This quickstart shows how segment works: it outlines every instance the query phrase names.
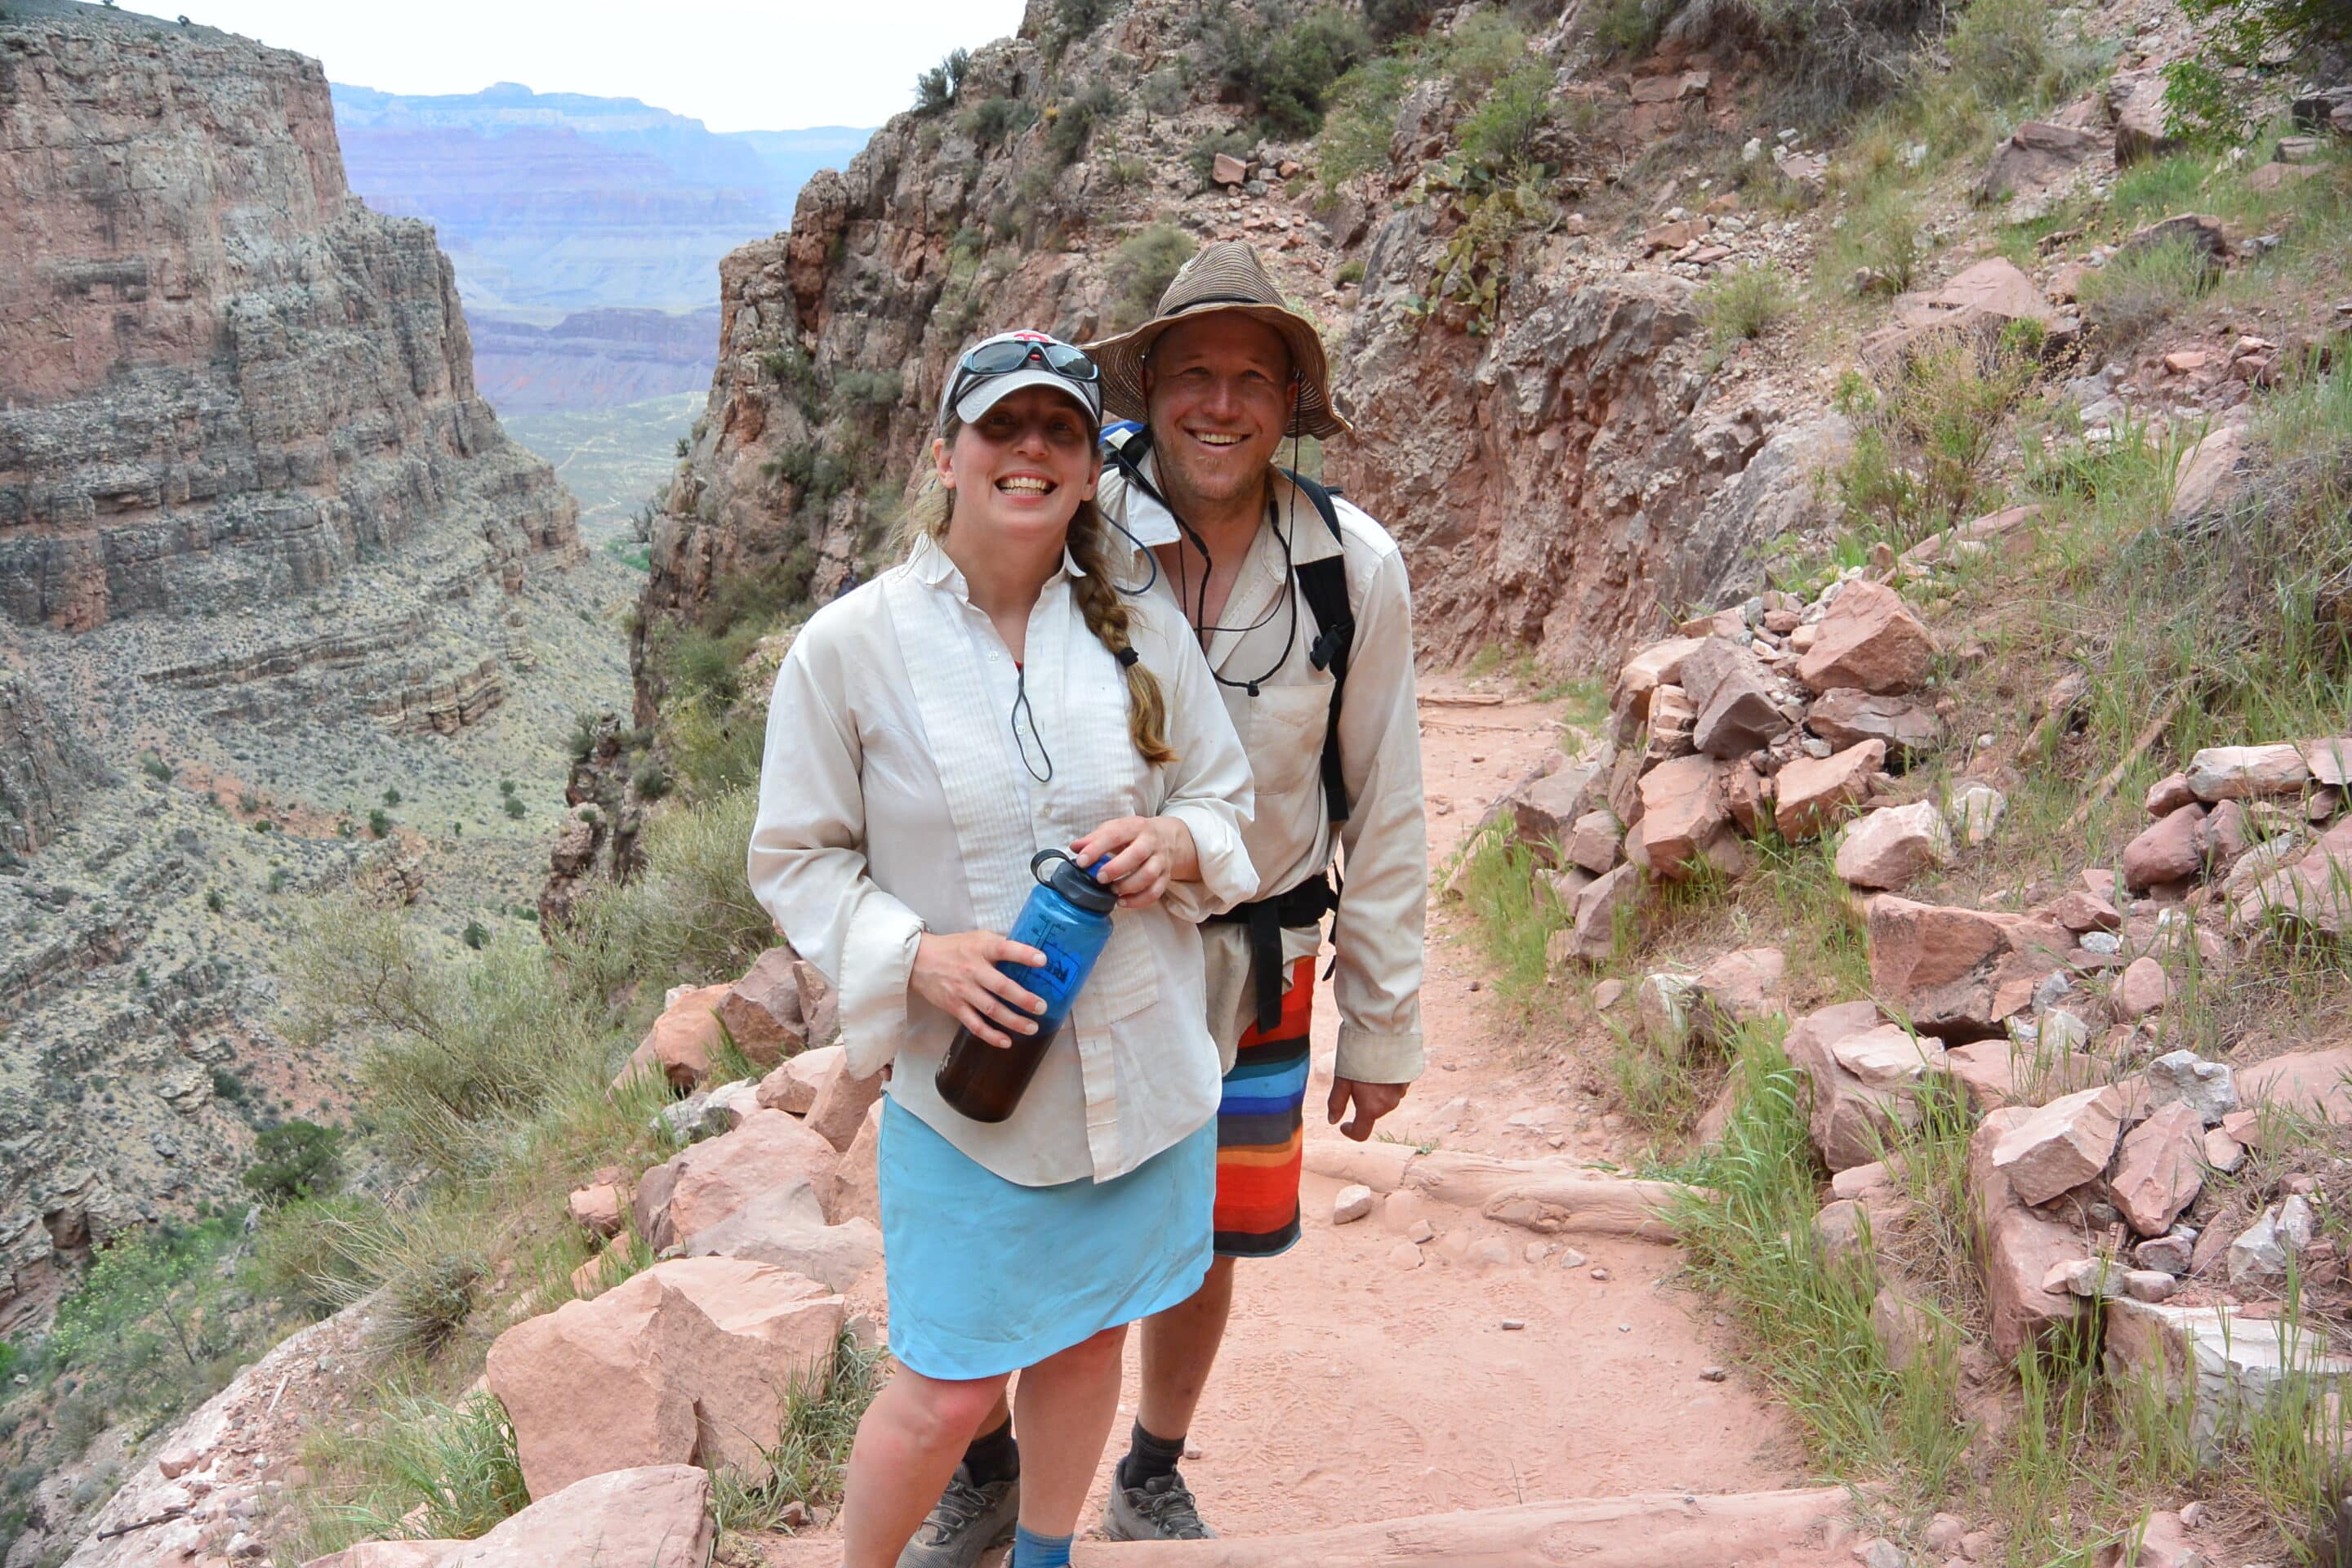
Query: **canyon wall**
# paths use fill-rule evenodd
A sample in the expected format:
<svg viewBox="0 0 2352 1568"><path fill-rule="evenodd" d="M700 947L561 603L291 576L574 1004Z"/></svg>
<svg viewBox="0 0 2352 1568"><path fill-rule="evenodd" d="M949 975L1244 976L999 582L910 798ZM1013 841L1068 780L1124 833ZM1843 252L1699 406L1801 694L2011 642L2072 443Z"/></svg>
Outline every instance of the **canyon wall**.
<svg viewBox="0 0 2352 1568"><path fill-rule="evenodd" d="M546 465L508 439L475 386L471 342L449 265L425 223L372 213L346 190L325 78L317 62L216 31L63 0L11 0L0 17L0 1329L37 1313L86 1247L117 1228L236 1197L257 1127L283 1115L335 1116L349 1063L287 1041L274 970L300 919L295 893L363 880L497 910L526 893L540 826L499 822L498 782L542 780L552 805L571 712L616 698L621 658L608 623L615 584L582 559L574 504ZM454 855L434 841L479 826Z"/></svg>
<svg viewBox="0 0 2352 1568"><path fill-rule="evenodd" d="M1323 330L1339 399L1359 427L1318 454L1327 474L1398 534L1412 567L1423 658L1451 662L1491 643L1533 650L1561 670L1591 671L1688 606L1737 599L1758 582L1754 549L1811 505L1811 456L1835 444L1832 426L1772 391L1717 377L1687 268L1586 239L1583 220L1537 225L1491 255L1498 300L1491 322L1431 299L1475 205L1451 181L1461 103L1439 94L1401 108L1389 164L1329 193L1312 179L1312 147L1260 141L1201 59L1201 8L1186 0L1134 0L1086 37L1061 37L1056 8L1034 2L1019 35L976 51L954 107L895 117L846 167L803 186L789 233L743 247L721 264L719 363L690 454L656 522L635 657L640 721L653 717L664 689L663 639L709 614L721 584L750 575L817 603L886 563L887 525L926 437L945 369L961 346L985 332L1024 324L1084 340L1134 314L1134 266L1118 247L1149 226L1173 226L1187 243L1238 237L1256 245L1282 288ZM1572 191L1628 159L1658 127L1654 91L1592 67L1564 26L1533 43L1588 109L1539 152ZM1133 83L1076 139L1056 125L1099 82ZM1201 147L1240 132L1247 176L1215 185ZM998 121L1027 125L990 139L990 101Z"/></svg>

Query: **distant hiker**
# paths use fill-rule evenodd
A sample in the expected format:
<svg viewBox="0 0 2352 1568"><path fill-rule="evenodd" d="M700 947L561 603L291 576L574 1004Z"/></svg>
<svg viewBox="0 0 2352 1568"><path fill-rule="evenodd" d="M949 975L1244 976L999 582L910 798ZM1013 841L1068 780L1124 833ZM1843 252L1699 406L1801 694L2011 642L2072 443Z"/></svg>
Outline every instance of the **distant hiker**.
<svg viewBox="0 0 2352 1568"><path fill-rule="evenodd" d="M1214 1264L1200 1294L1145 1323L1139 1415L1108 1503L1103 1527L1113 1539L1194 1539L1210 1535L1176 1467L1231 1312L1233 1259L1277 1255L1297 1240L1301 1113L1309 1068L1309 1017L1321 918L1334 909L1339 1054L1326 1112L1346 1135L1362 1142L1423 1068L1420 1012L1427 856L1407 578L1398 546L1365 512L1275 466L1285 437L1330 438L1350 428L1332 406L1325 356L1314 325L1289 309L1252 250L1232 242L1209 245L1176 275L1150 321L1088 349L1101 365L1107 409L1146 428L1113 442L1100 504L1158 563L1147 603L1179 606L1200 637L1254 769L1257 805L1244 838L1260 879L1260 898L1206 926L1208 1019L1227 1068L1219 1121ZM1000 1407L925 1530L940 1545L901 1559L902 1568L964 1568L986 1543L952 1527L987 1487L1012 1483L1010 1415ZM1342 855L1343 893L1326 878L1336 849Z"/></svg>
<svg viewBox="0 0 2352 1568"><path fill-rule="evenodd" d="M1045 335L1024 331L989 338L963 353L940 399L932 486L912 511L905 562L815 613L795 639L774 684L748 878L786 936L839 987L842 1038L854 1074L891 1068L877 1159L892 1349L900 1367L862 1419L848 1467L843 1527L848 1568L890 1568L1016 1370L1030 1479L1018 1500L1018 1568L1062 1564L1116 1410L1125 1323L1192 1297L1208 1271L1219 1064L1205 1010L1200 926L1256 887L1241 837L1252 794L1244 756L1190 630L1168 602L1119 595L1098 510L1100 381L1087 355ZM1044 955L1003 937L1031 888L1033 854L1066 848L1118 896L1111 934L1053 1049L1007 1121L971 1121L943 1103L933 1079L959 1025L995 1047L1029 1030L1039 1000L996 966L1039 966ZM982 1527L1009 1532L1017 1505L1005 1487Z"/></svg>

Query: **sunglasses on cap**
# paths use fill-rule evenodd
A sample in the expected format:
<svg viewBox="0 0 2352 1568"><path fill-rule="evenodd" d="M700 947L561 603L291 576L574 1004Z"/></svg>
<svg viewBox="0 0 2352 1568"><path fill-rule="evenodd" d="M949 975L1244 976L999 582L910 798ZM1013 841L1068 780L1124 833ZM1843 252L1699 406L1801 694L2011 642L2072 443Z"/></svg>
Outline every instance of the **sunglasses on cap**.
<svg viewBox="0 0 2352 1568"><path fill-rule="evenodd" d="M1069 344L1055 341L1033 341L1014 339L983 342L968 351L959 361L959 371L973 377L1008 374L1035 360L1065 378L1082 384L1092 384L1099 379L1098 368L1084 352Z"/></svg>

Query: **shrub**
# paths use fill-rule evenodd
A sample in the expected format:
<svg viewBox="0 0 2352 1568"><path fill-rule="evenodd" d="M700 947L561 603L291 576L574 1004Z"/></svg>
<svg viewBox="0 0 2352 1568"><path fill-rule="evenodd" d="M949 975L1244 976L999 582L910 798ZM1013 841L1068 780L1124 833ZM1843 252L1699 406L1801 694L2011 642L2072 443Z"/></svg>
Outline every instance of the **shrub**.
<svg viewBox="0 0 2352 1568"><path fill-rule="evenodd" d="M243 1185L269 1205L331 1195L341 1184L341 1131L303 1120L293 1120L263 1129L257 1137L255 1162L243 1173Z"/></svg>
<svg viewBox="0 0 2352 1568"><path fill-rule="evenodd" d="M571 928L550 938L559 958L575 973L587 994L611 996L633 983L642 983L656 998L669 985L740 971L773 941L772 918L752 896L745 878L744 853L757 805L756 792L746 787L660 815L648 823L643 839L646 868L627 883L599 889L583 902Z"/></svg>
<svg viewBox="0 0 2352 1568"><path fill-rule="evenodd" d="M225 911L226 906L226 896L217 889L207 889L205 898L205 905L209 911L217 914Z"/></svg>
<svg viewBox="0 0 2352 1568"><path fill-rule="evenodd" d="M1003 145L1034 123L1036 118L1036 109L1023 100L1003 96L987 99L967 109L958 122L961 130L982 146Z"/></svg>
<svg viewBox="0 0 2352 1568"><path fill-rule="evenodd" d="M162 1418L203 1399L226 1384L236 1367L223 1363L238 1347L235 1314L228 1310L231 1286L215 1265L236 1239L236 1222L217 1218L192 1226L168 1221L142 1236L119 1241L99 1252L79 1288L60 1303L47 1346L51 1362L83 1373L81 1391L95 1407L108 1414Z"/></svg>
<svg viewBox="0 0 2352 1568"><path fill-rule="evenodd" d="M1526 59L1493 87L1460 126L1459 142L1464 154L1472 163L1501 174L1523 168L1531 153L1535 137L1549 120L1552 68L1542 60Z"/></svg>
<svg viewBox="0 0 2352 1568"><path fill-rule="evenodd" d="M1654 0L1603 0L1592 20L1592 36L1608 52L1624 57L1647 54L1655 45L1666 19Z"/></svg>
<svg viewBox="0 0 2352 1568"><path fill-rule="evenodd" d="M1350 258L1337 268L1334 275L1335 285L1343 286L1360 283L1366 273L1366 263L1360 258Z"/></svg>
<svg viewBox="0 0 2352 1568"><path fill-rule="evenodd" d="M478 919L468 922L462 931L460 941L469 949L478 952L487 947L489 940L489 931Z"/></svg>
<svg viewBox="0 0 2352 1568"><path fill-rule="evenodd" d="M154 750L143 750L139 754L139 764L142 772L160 783L169 784L174 776L174 769Z"/></svg>
<svg viewBox="0 0 2352 1568"><path fill-rule="evenodd" d="M1957 81L1992 105L2008 105L2033 100L2045 87L2054 65L2049 33L2049 11L2046 0L1971 0L1945 41Z"/></svg>
<svg viewBox="0 0 2352 1568"><path fill-rule="evenodd" d="M1335 84L1328 97L1328 110L1318 142L1318 179L1328 190L1350 178L1388 165L1397 108L1414 76L1411 60L1393 52L1367 59L1353 68Z"/></svg>
<svg viewBox="0 0 2352 1568"><path fill-rule="evenodd" d="M368 818L371 836L379 840L387 837L392 831L393 824L387 813L381 807L371 809Z"/></svg>
<svg viewBox="0 0 2352 1568"><path fill-rule="evenodd" d="M527 816L527 808L518 796L509 795L504 799L503 807L506 815L511 819L520 820Z"/></svg>
<svg viewBox="0 0 2352 1568"><path fill-rule="evenodd" d="M1210 184L1215 157L1223 154L1246 161L1254 152L1257 142L1254 137L1240 132L1226 132L1205 136L1193 144L1187 160L1197 181L1204 187Z"/></svg>
<svg viewBox="0 0 2352 1568"><path fill-rule="evenodd" d="M904 397L904 378L896 368L873 371L853 369L840 372L835 378L834 394L852 405L863 407L885 407L898 404Z"/></svg>
<svg viewBox="0 0 2352 1568"><path fill-rule="evenodd" d="M669 752L677 779L693 798L707 799L726 791L756 783L761 766L764 740L763 716L744 716L699 694L691 694L670 704L667 723Z"/></svg>
<svg viewBox="0 0 2352 1568"><path fill-rule="evenodd" d="M448 1540L474 1540L527 1506L530 1500L521 1475L515 1434L501 1405L491 1395L477 1392L456 1407L415 1394L396 1394L387 1403L381 1424L356 1445L352 1458L366 1479L358 1496L338 1510L355 1539L415 1536Z"/></svg>
<svg viewBox="0 0 2352 1568"><path fill-rule="evenodd" d="M1095 129L1117 116L1123 107L1123 100L1108 82L1098 81L1067 102L1060 105L1045 140L1050 159L1055 167L1065 167L1074 163L1082 155Z"/></svg>
<svg viewBox="0 0 2352 1568"><path fill-rule="evenodd" d="M386 788L383 795L383 804L388 807L400 805L403 802L403 796L397 786Z"/></svg>
<svg viewBox="0 0 2352 1568"><path fill-rule="evenodd" d="M241 1077L232 1068L215 1066L210 1072L210 1082L215 1097L232 1104L242 1104L247 1096L247 1088Z"/></svg>
<svg viewBox="0 0 2352 1568"><path fill-rule="evenodd" d="M2106 266L2085 274L2080 286L2079 300L2086 326L2110 353L2128 349L2179 310L2192 302L2211 286L2217 275L2209 257L2191 241L2185 238L2129 249L2111 259Z"/></svg>
<svg viewBox="0 0 2352 1568"><path fill-rule="evenodd" d="M1717 345L1727 346L1742 340L1757 338L1792 307L1785 273L1776 267L1759 263L1720 274L1698 290L1697 305Z"/></svg>
<svg viewBox="0 0 2352 1568"><path fill-rule="evenodd" d="M656 801L663 798L671 791L671 781L667 772L657 760L649 758L637 771L632 782L632 787L640 799Z"/></svg>
<svg viewBox="0 0 2352 1568"><path fill-rule="evenodd" d="M1528 61L1527 36L1506 16L1496 12L1476 11L1457 25L1446 45L1439 68L1451 82L1454 100L1465 105L1475 101Z"/></svg>
<svg viewBox="0 0 2352 1568"><path fill-rule="evenodd" d="M971 63L970 50L959 47L943 57L940 64L919 74L917 80L914 111L919 115L936 114L953 105L959 96L962 81Z"/></svg>
<svg viewBox="0 0 2352 1568"><path fill-rule="evenodd" d="M1190 233L1171 224L1156 223L1127 237L1114 251L1108 270L1114 291L1111 328L1121 331L1149 318L1179 269L1197 250L1197 242Z"/></svg>
<svg viewBox="0 0 2352 1568"><path fill-rule="evenodd" d="M1372 41L1362 22L1346 10L1323 7L1277 30L1269 30L1253 18L1229 16L1217 24L1208 38L1208 58L1225 100L1244 104L1255 110L1262 131L1268 136L1289 137L1310 135L1320 127L1328 90L1370 49Z"/></svg>
<svg viewBox="0 0 2352 1568"><path fill-rule="evenodd" d="M1375 42L1388 44L1409 34L1417 33L1427 24L1436 8L1436 0L1362 0L1365 26Z"/></svg>
<svg viewBox="0 0 2352 1568"><path fill-rule="evenodd" d="M1837 473L1836 484L1850 527L1892 540L1899 549L1972 515L2002 421L2037 380L2040 367L2029 345L2010 337L1990 345L1958 336L1913 351L1883 389L1851 381L1840 388L1839 404L1856 425L1853 455Z"/></svg>

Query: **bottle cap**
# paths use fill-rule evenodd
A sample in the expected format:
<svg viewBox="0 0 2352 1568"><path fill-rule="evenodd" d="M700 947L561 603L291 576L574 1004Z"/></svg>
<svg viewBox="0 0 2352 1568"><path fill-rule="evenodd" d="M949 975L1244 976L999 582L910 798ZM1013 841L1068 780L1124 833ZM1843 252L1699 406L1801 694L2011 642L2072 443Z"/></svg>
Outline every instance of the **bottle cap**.
<svg viewBox="0 0 2352 1568"><path fill-rule="evenodd" d="M1118 896L1114 890L1096 880L1090 869L1081 867L1066 853L1057 849L1045 849L1034 856L1031 864L1034 876L1076 907L1094 913L1108 914L1117 907ZM1097 861L1094 870L1108 863L1108 855ZM1044 869L1051 862L1051 871Z"/></svg>

